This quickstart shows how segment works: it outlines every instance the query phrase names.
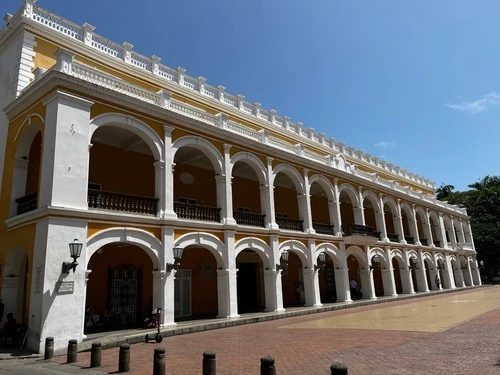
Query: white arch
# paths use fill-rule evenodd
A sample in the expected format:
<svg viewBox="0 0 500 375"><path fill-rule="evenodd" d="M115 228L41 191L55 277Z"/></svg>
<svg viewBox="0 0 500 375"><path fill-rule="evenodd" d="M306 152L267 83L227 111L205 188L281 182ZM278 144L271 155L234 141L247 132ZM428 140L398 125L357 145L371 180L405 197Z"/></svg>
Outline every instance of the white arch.
<svg viewBox="0 0 500 375"><path fill-rule="evenodd" d="M238 257L239 253L246 249L250 249L254 251L259 255L263 262L263 268L273 268L270 259L270 254L272 253L272 249L270 247L266 242L261 239L254 237L247 237L241 239L235 243L235 257Z"/></svg>
<svg viewBox="0 0 500 375"><path fill-rule="evenodd" d="M403 265L406 265L406 261L403 252L399 249L392 249L391 252L391 263L393 258L397 258L397 259L401 260Z"/></svg>
<svg viewBox="0 0 500 375"><path fill-rule="evenodd" d="M424 262L425 265L425 261L427 260L432 264L430 265L435 266L433 257L431 255L429 252L425 252L422 254L422 258Z"/></svg>
<svg viewBox="0 0 500 375"><path fill-rule="evenodd" d="M274 169L271 177L270 186L273 186L276 177L279 173L283 173L288 176L294 185L297 192L297 194L303 195L305 192L304 183L303 179L298 172L293 166L287 164L281 163Z"/></svg>
<svg viewBox="0 0 500 375"><path fill-rule="evenodd" d="M333 261L337 268L341 266L343 262L342 263L342 259L344 259L345 255L342 251L337 248L334 244L330 243L322 243L316 247L315 258L317 258L321 252L323 252L329 256Z"/></svg>
<svg viewBox="0 0 500 375"><path fill-rule="evenodd" d="M371 263L371 259L376 255L378 255L379 261L384 268L389 268L389 266L387 263L384 250L378 247L374 247L369 249L369 253L368 260L369 258L369 263Z"/></svg>
<svg viewBox="0 0 500 375"><path fill-rule="evenodd" d="M367 264L366 255L364 251L359 247L355 245L350 245L346 250L346 259L351 255L353 255L356 259L357 260L360 267L361 268L367 268Z"/></svg>
<svg viewBox="0 0 500 375"><path fill-rule="evenodd" d="M334 188L331 182L324 176L319 174L314 174L309 180L309 185L310 187L315 183L319 184L325 191L326 194L329 202L333 202L334 200Z"/></svg>
<svg viewBox="0 0 500 375"><path fill-rule="evenodd" d="M267 184L266 168L262 162L254 155L248 152L238 152L231 158L230 165L230 169L229 174L232 175L233 167L238 161L243 162L249 165L253 169L257 176L260 184L262 186Z"/></svg>
<svg viewBox="0 0 500 375"><path fill-rule="evenodd" d="M417 221L419 217L422 223L423 224L427 223L427 216L426 211L421 207L419 206L415 208L415 213L416 215L415 220Z"/></svg>
<svg viewBox="0 0 500 375"><path fill-rule="evenodd" d="M404 211L409 221L410 220L414 219L413 215L413 211L410 205L406 202L402 202L400 205L401 209L401 215Z"/></svg>
<svg viewBox="0 0 500 375"><path fill-rule="evenodd" d="M214 235L209 233L201 232L191 232L193 233L188 233L181 236L176 240L174 246L178 246L185 249L189 246L195 246L202 247L210 251L210 252L215 258L217 263L217 267L220 268L220 267L227 268L227 266L224 261L224 255L226 247L224 243L218 238Z"/></svg>
<svg viewBox="0 0 500 375"><path fill-rule="evenodd" d="M338 191L339 197L344 190L349 197L353 206L353 208L359 207L360 205L358 194L352 185L348 183L344 183L339 186Z"/></svg>
<svg viewBox="0 0 500 375"><path fill-rule="evenodd" d="M117 113L105 113L94 118L90 121L89 130L89 140L91 140L94 133L99 126L113 126L131 131L143 140L149 147L154 157L155 161L164 161L163 152L163 142L156 132L149 126L145 123L131 116Z"/></svg>
<svg viewBox="0 0 500 375"><path fill-rule="evenodd" d="M372 206L374 203L374 207L375 212L380 211L380 207L379 200L375 193L374 192L370 190L367 190L363 192L362 197L363 200L362 205L364 208L364 200L367 199L372 203Z"/></svg>
<svg viewBox="0 0 500 375"><path fill-rule="evenodd" d="M308 255L308 248L304 244L299 241L295 240L287 240L280 244L279 249L280 254L284 251L290 251L298 255L303 265L307 265L308 264L307 260L308 258L307 253Z"/></svg>
<svg viewBox="0 0 500 375"><path fill-rule="evenodd" d="M384 197L382 202L383 206L382 208L385 213L385 209L384 211L386 205L388 206L393 216L396 216L398 213L398 208L397 204L393 198L389 196L385 196L387 197Z"/></svg>
<svg viewBox="0 0 500 375"><path fill-rule="evenodd" d="M172 145L172 159L175 160L175 155L180 148L185 147L191 147L196 149L202 152L210 161L217 175L223 175L223 158L218 149L212 144L206 140L200 137L196 136L185 136L176 140Z"/></svg>
<svg viewBox="0 0 500 375"><path fill-rule="evenodd" d="M153 265L153 269L163 269L163 265L159 258L161 253L162 245L159 239L158 239L153 235L151 233L141 229L126 227L116 227L102 230L96 233L87 239L86 250L86 269L93 254L102 247L108 244L117 242L128 243L138 246L148 254L152 261Z"/></svg>
<svg viewBox="0 0 500 375"><path fill-rule="evenodd" d="M19 137L19 142L16 148L16 157L20 159L29 156L29 152L34 139L38 133L38 132L42 132L42 124L44 124L44 119L39 113L33 113L28 115L19 128L14 138L14 142L18 141Z"/></svg>

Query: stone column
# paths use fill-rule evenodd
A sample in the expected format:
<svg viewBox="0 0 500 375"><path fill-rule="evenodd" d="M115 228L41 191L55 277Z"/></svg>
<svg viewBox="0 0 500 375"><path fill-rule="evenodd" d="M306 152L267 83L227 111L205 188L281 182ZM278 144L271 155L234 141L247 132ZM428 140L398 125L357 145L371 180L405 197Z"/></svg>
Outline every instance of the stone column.
<svg viewBox="0 0 500 375"><path fill-rule="evenodd" d="M428 246L433 247L435 247L434 242L430 221L429 211L430 210L426 209L426 223L424 223L424 228L427 228L428 242L429 240Z"/></svg>
<svg viewBox="0 0 500 375"><path fill-rule="evenodd" d="M268 184L267 191L267 205L266 203L267 209L266 216L265 221L266 219L267 228L275 230L279 228L275 220L274 192L273 169L272 164L273 158L267 157L267 180Z"/></svg>
<svg viewBox="0 0 500 375"><path fill-rule="evenodd" d="M168 125L163 125L164 135L164 153L163 178L164 178L163 187L164 201L162 206L163 214L163 218L168 219L178 219L174 209L174 157L172 154L172 133L174 128Z"/></svg>
<svg viewBox="0 0 500 375"><path fill-rule="evenodd" d="M412 218L410 218L410 221L409 226L411 229L415 244L421 246L420 238L418 230L417 217L414 203L412 206Z"/></svg>
<svg viewBox="0 0 500 375"><path fill-rule="evenodd" d="M276 299L275 303L276 311L284 311L283 298L281 271L276 269L276 264L279 264L280 262L279 241L278 236L273 234L269 236L270 246L272 251L271 262L272 266L273 264L274 271L276 275L274 288L275 288L274 294Z"/></svg>
<svg viewBox="0 0 500 375"><path fill-rule="evenodd" d="M340 241L339 246L340 253L339 260L339 264L337 264L335 270L334 270L337 299L338 302L352 302L352 297L350 293L349 277L348 273L347 258L345 250L345 243Z"/></svg>
<svg viewBox="0 0 500 375"><path fill-rule="evenodd" d="M223 222L228 225L235 225L237 224L233 216L233 201L232 184L231 163L231 159L230 150L232 146L228 144L224 144L224 170L223 172L225 176L224 182L225 186L224 203L223 218Z"/></svg>
<svg viewBox="0 0 500 375"><path fill-rule="evenodd" d="M373 270L367 269L361 269L360 272L361 289L363 294L363 298L366 299L376 299L374 283L373 278Z"/></svg>
<svg viewBox="0 0 500 375"><path fill-rule="evenodd" d="M309 170L304 168L304 195L299 194L298 198L299 207L299 211L301 211L301 217L304 221L304 228L305 232L311 234L315 234L315 231L313 227L312 218L312 211L310 201L310 189L308 176Z"/></svg>
<svg viewBox="0 0 500 375"><path fill-rule="evenodd" d="M382 269L382 275L384 290L384 296L397 296L395 284L394 271L392 264L390 253L390 248L386 246L384 256L387 267Z"/></svg>
<svg viewBox="0 0 500 375"><path fill-rule="evenodd" d="M416 272L418 287L419 291L425 292L429 292L430 287L427 282L426 272L426 268L425 263L423 257L422 251L418 251L418 265L419 269L416 270Z"/></svg>
<svg viewBox="0 0 500 375"><path fill-rule="evenodd" d="M393 220L395 221L395 231L399 238L399 242L405 244L406 244L405 236L404 231L402 220L401 207L400 203L400 199L398 199L397 202L397 212L395 216L393 216Z"/></svg>
<svg viewBox="0 0 500 375"><path fill-rule="evenodd" d="M163 293L163 317L164 315L163 324L166 325L175 325L175 276L177 271L166 272L166 263L174 263L172 248L175 246L174 231L173 227L162 227L162 251L159 258L163 270L165 270L164 276L162 281L163 287L162 291Z"/></svg>
<svg viewBox="0 0 500 375"><path fill-rule="evenodd" d="M380 216L380 220L382 224L381 231L381 240L385 242L390 242L390 241L387 235L387 229L385 220L384 209L383 196L380 192L379 197Z"/></svg>
<svg viewBox="0 0 500 375"><path fill-rule="evenodd" d="M165 304L163 299L164 297L164 286L165 278L166 274L164 270L157 270L152 272L153 276L153 305L152 307L154 311L158 307L163 308ZM162 312L163 318L165 314ZM163 324L165 319L163 319L162 323Z"/></svg>
<svg viewBox="0 0 500 375"><path fill-rule="evenodd" d="M332 221L335 227L334 229L335 231L335 236L340 237L342 236L342 225L341 212L339 194L340 196L338 189L338 178L334 178L334 197L335 201L331 203L334 205L333 217L333 221Z"/></svg>

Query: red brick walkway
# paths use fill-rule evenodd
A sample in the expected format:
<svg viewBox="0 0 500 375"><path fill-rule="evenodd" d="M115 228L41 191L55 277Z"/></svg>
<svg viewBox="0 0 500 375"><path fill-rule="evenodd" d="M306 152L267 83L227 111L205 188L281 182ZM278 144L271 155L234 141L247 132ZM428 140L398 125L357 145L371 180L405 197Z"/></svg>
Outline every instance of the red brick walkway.
<svg viewBox="0 0 500 375"><path fill-rule="evenodd" d="M299 329L286 326L336 315L351 314L361 310L375 310L398 304L415 303L416 299L368 306L354 309L303 316L166 338L162 343L167 353L167 375L201 375L202 352L213 351L217 354L217 375L260 375L260 358L269 355L275 358L278 375L330 374L329 368L332 361L340 361L347 364L350 374L500 374L500 307L448 329L438 333L347 329ZM139 343L131 346L131 374L151 374L153 354L156 344ZM103 365L99 370L110 373L117 371L118 349L103 350ZM79 365L86 367L89 363L89 353L79 353ZM498 287L492 287L479 290L458 292L473 295ZM418 299L422 301L440 298L445 296L435 296ZM55 361L64 362L66 357L57 357ZM435 319L440 319L438 310Z"/></svg>

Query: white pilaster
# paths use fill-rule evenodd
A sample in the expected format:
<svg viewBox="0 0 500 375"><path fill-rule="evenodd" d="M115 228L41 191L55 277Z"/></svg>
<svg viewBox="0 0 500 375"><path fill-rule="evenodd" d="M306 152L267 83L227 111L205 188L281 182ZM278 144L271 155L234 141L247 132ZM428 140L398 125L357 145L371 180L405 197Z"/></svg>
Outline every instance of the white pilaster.
<svg viewBox="0 0 500 375"><path fill-rule="evenodd" d="M340 237L342 236L342 226L341 211L340 206L338 182L338 178L334 178L334 198L335 200L336 201L332 202L333 206L333 213L332 217L335 228L334 227L335 232L335 236Z"/></svg>
<svg viewBox="0 0 500 375"><path fill-rule="evenodd" d="M61 90L57 90L44 101L46 108L46 119L43 143L42 166L40 180L39 207L52 206L86 209L88 208L87 197L88 173L89 169L89 134L90 110L92 102Z"/></svg>
<svg viewBox="0 0 500 375"><path fill-rule="evenodd" d="M164 199L161 208L163 212L163 218L168 219L176 219L177 216L174 210L174 161L172 153L172 133L174 128L168 125L163 125L164 135L164 155L163 172L162 176L164 180L163 185L163 191Z"/></svg>
<svg viewBox="0 0 500 375"><path fill-rule="evenodd" d="M384 256L387 267L382 269L382 275L384 287L384 296L397 296L396 289L395 285L394 270L392 266L391 256L389 247L385 248Z"/></svg>
<svg viewBox="0 0 500 375"><path fill-rule="evenodd" d="M219 310L218 317L239 317L238 312L237 287L237 274L235 248L235 232L227 229L224 233L226 250L224 255L225 269L218 271L218 294Z"/></svg>
<svg viewBox="0 0 500 375"><path fill-rule="evenodd" d="M279 228L275 220L275 216L274 193L274 187L272 175L273 175L273 169L272 164L273 158L267 157L267 184L268 182L267 191L267 200L266 208L267 208L265 220L266 220L266 224L268 229L279 229Z"/></svg>
<svg viewBox="0 0 500 375"><path fill-rule="evenodd" d="M225 191L223 216L223 222L228 225L235 225L237 224L233 216L233 201L232 184L231 163L231 159L230 150L232 146L228 144L224 144L224 170L223 172L225 176L224 182L225 186L224 192Z"/></svg>
<svg viewBox="0 0 500 375"><path fill-rule="evenodd" d="M304 221L304 229L306 233L312 234L316 233L313 227L312 218L312 213L310 201L310 188L309 181L308 177L309 171L308 169L304 169L304 195L300 195L300 192L298 197L299 209L302 213L301 217Z"/></svg>
<svg viewBox="0 0 500 375"><path fill-rule="evenodd" d="M164 317L163 322L164 326L175 325L175 275L177 271L173 270L170 272L166 272L166 263L172 264L174 261L172 248L175 246L174 229L170 227L162 227L162 251L159 257L162 267L161 271L165 271L163 282L163 309Z"/></svg>
<svg viewBox="0 0 500 375"><path fill-rule="evenodd" d="M270 235L270 245L272 253L271 260L275 274L276 274L275 281L273 297L275 297L275 301L274 305L276 306L276 311L284 311L283 298L281 271L276 269L276 264L279 264L281 255L279 251L279 240L277 235Z"/></svg>

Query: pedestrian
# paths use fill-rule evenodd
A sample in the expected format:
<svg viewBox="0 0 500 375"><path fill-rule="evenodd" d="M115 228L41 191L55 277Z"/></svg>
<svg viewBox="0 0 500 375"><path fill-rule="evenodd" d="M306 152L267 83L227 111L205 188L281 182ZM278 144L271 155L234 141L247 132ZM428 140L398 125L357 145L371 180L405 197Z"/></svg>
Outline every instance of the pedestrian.
<svg viewBox="0 0 500 375"><path fill-rule="evenodd" d="M441 282L439 277L436 273L435 280L436 287L439 291L441 284Z"/></svg>
<svg viewBox="0 0 500 375"><path fill-rule="evenodd" d="M358 284L357 282L353 277L350 281L350 285L351 299L357 299L358 295Z"/></svg>

